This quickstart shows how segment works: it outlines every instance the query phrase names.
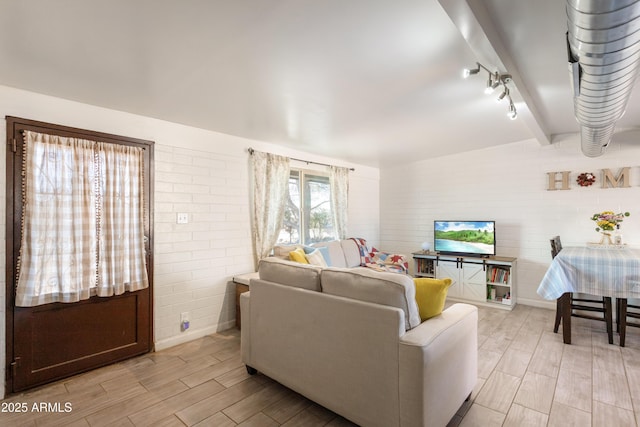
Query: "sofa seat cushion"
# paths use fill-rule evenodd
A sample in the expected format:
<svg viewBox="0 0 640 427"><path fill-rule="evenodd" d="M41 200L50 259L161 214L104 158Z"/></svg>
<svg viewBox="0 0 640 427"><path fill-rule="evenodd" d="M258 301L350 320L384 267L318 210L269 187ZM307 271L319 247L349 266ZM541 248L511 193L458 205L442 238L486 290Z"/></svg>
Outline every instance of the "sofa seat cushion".
<svg viewBox="0 0 640 427"><path fill-rule="evenodd" d="M365 268L339 269L334 268L328 268L321 271L321 286L324 293L395 307L402 309L405 314L405 330L409 330L417 326L421 323L419 312L415 297L415 286L411 277L403 274L380 272Z"/></svg>
<svg viewBox="0 0 640 427"><path fill-rule="evenodd" d="M421 322L441 314L444 306L448 290L452 283L452 279L448 278L443 279L425 278L413 278L416 288L416 299L419 311Z"/></svg>
<svg viewBox="0 0 640 427"><path fill-rule="evenodd" d="M260 279L285 285L295 287L316 291L321 291L320 276L322 268L314 265L297 263L298 262L283 260L276 257L268 257L261 260L258 267L258 273Z"/></svg>

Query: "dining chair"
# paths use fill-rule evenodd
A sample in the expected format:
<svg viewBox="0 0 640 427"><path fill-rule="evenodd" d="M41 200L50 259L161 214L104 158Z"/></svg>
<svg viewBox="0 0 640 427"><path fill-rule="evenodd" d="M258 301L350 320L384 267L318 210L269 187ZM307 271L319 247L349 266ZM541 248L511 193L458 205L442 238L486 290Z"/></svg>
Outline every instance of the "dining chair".
<svg viewBox="0 0 640 427"><path fill-rule="evenodd" d="M620 337L620 346L624 348L626 339L626 326L640 327L640 323L628 322L629 318L634 319L640 319L640 305L628 304L627 298L618 298L616 301L616 314L617 312L616 321L617 331Z"/></svg>
<svg viewBox="0 0 640 427"><path fill-rule="evenodd" d="M571 307L571 316L576 317L602 321L606 323L609 344L613 344L613 321L611 297L598 297L591 295L580 294L580 297L576 297L573 293L570 293L569 299ZM552 259L555 258L562 249L560 236L556 236L550 239ZM561 300L559 297L556 304L556 314L554 326L554 333L557 333L562 319L562 309ZM625 328L626 324L617 324L618 328ZM601 313L601 315L592 315L587 313ZM637 317L640 318L640 313Z"/></svg>

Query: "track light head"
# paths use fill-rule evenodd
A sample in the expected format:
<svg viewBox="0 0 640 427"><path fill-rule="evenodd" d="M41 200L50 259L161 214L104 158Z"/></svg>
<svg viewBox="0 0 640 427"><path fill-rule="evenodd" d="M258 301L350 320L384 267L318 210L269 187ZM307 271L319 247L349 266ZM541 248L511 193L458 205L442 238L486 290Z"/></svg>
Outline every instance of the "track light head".
<svg viewBox="0 0 640 427"><path fill-rule="evenodd" d="M490 77L489 82L485 90L485 94L490 94L494 92L496 88L500 85L500 81L499 80L493 81Z"/></svg>
<svg viewBox="0 0 640 427"><path fill-rule="evenodd" d="M477 63L477 67L474 69L464 69L462 74L463 78L467 78L471 75L475 75L475 74L479 73L480 69L480 65L481 64Z"/></svg>
<svg viewBox="0 0 640 427"><path fill-rule="evenodd" d="M503 99L509 94L509 91L507 87L505 85L503 91L496 99L498 103L499 102Z"/></svg>
<svg viewBox="0 0 640 427"><path fill-rule="evenodd" d="M515 120L517 117L517 111L512 101L510 101L509 109L507 115L511 120Z"/></svg>

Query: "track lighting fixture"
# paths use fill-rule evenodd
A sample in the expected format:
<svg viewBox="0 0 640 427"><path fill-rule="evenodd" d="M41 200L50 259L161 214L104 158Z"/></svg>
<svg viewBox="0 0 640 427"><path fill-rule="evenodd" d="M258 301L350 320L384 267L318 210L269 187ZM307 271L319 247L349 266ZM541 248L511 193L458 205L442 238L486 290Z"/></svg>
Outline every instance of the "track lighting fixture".
<svg viewBox="0 0 640 427"><path fill-rule="evenodd" d="M498 103L505 98L509 101L508 112L508 117L512 120L517 119L517 111L510 94L507 84L512 82L512 76L509 74L502 74L498 72L492 72L484 66L477 62L477 67L474 69L463 69L463 78L467 78L471 75L478 74L481 69L487 72L488 76L487 84L485 88L485 94L490 94L502 85L502 93L497 98Z"/></svg>

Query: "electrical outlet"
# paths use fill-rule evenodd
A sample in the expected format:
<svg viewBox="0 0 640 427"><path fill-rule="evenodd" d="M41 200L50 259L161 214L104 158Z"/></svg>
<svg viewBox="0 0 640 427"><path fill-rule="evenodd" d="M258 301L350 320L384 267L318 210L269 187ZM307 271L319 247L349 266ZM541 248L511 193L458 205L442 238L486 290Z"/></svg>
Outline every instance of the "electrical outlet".
<svg viewBox="0 0 640 427"><path fill-rule="evenodd" d="M182 314L181 312L181 325L180 323L181 329L182 331L186 331L190 327L190 323L188 319L188 314L187 312L183 312Z"/></svg>
<svg viewBox="0 0 640 427"><path fill-rule="evenodd" d="M177 223L180 224L186 224L189 222L188 213L177 213Z"/></svg>

